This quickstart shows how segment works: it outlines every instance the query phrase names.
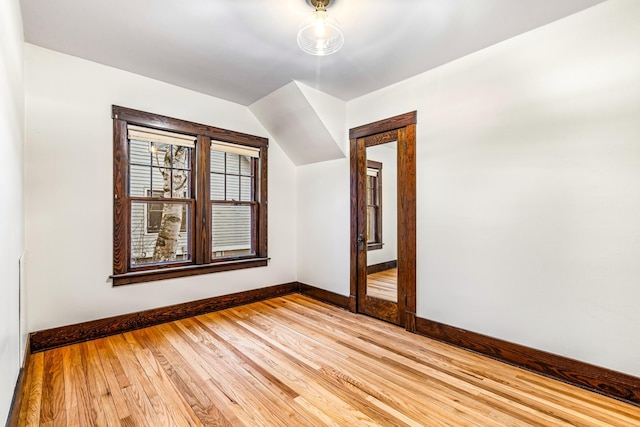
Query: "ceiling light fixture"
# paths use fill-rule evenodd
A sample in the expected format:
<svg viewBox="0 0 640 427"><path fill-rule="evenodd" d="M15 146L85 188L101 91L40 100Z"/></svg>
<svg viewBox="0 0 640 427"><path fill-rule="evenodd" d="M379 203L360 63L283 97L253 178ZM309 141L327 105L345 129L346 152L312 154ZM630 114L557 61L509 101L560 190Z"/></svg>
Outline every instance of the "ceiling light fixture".
<svg viewBox="0 0 640 427"><path fill-rule="evenodd" d="M333 18L328 15L326 8L331 0L309 0L315 9L312 15L305 19L300 27L297 37L297 41L300 48L307 53L319 56L329 55L338 51L342 46L344 42L344 38L338 22Z"/></svg>

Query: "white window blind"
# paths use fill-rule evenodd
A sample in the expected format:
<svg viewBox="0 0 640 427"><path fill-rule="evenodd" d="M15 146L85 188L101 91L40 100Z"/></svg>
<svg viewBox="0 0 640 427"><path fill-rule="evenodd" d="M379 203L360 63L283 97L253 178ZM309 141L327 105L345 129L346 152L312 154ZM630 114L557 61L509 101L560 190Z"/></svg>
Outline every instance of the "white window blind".
<svg viewBox="0 0 640 427"><path fill-rule="evenodd" d="M259 158L259 154L260 150L259 148L247 146L224 142L212 140L211 147L212 150L222 152L257 158Z"/></svg>
<svg viewBox="0 0 640 427"><path fill-rule="evenodd" d="M372 176L377 177L378 175L378 169L371 168L367 168L367 174L368 176Z"/></svg>
<svg viewBox="0 0 640 427"><path fill-rule="evenodd" d="M128 139L155 143L168 144L183 146L194 149L196 137L182 134L154 129L133 125L128 125Z"/></svg>

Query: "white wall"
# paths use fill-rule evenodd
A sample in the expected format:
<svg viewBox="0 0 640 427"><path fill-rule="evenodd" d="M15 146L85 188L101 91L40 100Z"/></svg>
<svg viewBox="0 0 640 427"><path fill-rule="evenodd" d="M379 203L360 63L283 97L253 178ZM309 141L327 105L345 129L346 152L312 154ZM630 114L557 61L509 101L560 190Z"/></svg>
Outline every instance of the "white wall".
<svg viewBox="0 0 640 427"><path fill-rule="evenodd" d="M246 107L102 65L26 44L26 243L29 253L27 270L29 310L28 327L32 331L273 285L296 280L296 252L295 219L296 199L295 168L274 140L270 140L269 155L269 265L265 267L124 286L113 288L108 278L112 271L112 133L111 104L119 105L260 136L269 136Z"/></svg>
<svg viewBox="0 0 640 427"><path fill-rule="evenodd" d="M367 160L372 160L382 163L382 225L383 248L374 250L367 251L367 265L372 265L397 260L397 150L392 147L397 147L397 144L388 143L369 147L366 150Z"/></svg>
<svg viewBox="0 0 640 427"><path fill-rule="evenodd" d="M22 22L18 0L0 1L0 151L0 229L0 339L0 425L7 419L24 349L24 335L20 331L19 307L20 305L19 262L24 250L23 187L24 84L23 75L23 41Z"/></svg>
<svg viewBox="0 0 640 427"><path fill-rule="evenodd" d="M640 2L633 0L612 0L348 103L348 126L353 127L417 109L417 288L419 316L640 376L640 311L637 306L640 299L640 159ZM323 248L345 248L344 255L328 266L334 273L329 285L324 271L306 271L304 281L348 296L349 288L347 244L343 237L349 235L348 206L342 202L322 228L313 228L312 220L300 214L298 222L307 242L321 242ZM317 188L325 192L313 196L322 201L334 193L343 202L349 185L347 160L311 170L299 179L299 194L328 174L336 176ZM303 267L313 260L300 253L299 263Z"/></svg>
<svg viewBox="0 0 640 427"><path fill-rule="evenodd" d="M349 160L340 159L297 167L297 178L298 192L297 196L298 240L298 278L300 282L345 295L349 295L349 259L350 255L349 228L350 191L349 186Z"/></svg>

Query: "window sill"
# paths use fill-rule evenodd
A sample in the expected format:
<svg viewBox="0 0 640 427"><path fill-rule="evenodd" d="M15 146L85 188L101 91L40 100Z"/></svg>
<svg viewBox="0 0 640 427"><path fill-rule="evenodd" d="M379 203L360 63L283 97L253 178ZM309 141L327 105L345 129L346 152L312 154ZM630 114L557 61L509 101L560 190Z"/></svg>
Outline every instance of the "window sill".
<svg viewBox="0 0 640 427"><path fill-rule="evenodd" d="M372 244L368 244L367 249L369 251L373 250L382 249L383 245L382 243L376 243Z"/></svg>
<svg viewBox="0 0 640 427"><path fill-rule="evenodd" d="M202 265L190 265L186 266L139 271L120 274L116 274L109 276L113 281L113 286L118 286L167 279L193 276L196 275L249 268L266 266L270 258L250 258L252 259L235 260Z"/></svg>

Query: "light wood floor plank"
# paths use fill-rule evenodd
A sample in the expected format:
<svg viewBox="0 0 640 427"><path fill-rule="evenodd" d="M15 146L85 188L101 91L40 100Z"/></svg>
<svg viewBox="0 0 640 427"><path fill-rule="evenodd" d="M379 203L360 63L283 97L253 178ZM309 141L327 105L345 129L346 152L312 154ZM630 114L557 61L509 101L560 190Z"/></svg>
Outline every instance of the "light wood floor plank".
<svg viewBox="0 0 640 427"><path fill-rule="evenodd" d="M583 415L577 415L569 422L564 410L555 410L553 405L548 402L542 402L546 407L546 411L539 411L535 418L531 418L532 413L528 408L536 405L532 397L523 400L522 396L527 396L527 393L513 394L505 402L505 391L500 382L487 389L487 381L482 375L491 375L488 371L480 372L473 365L477 359L483 363L487 360L481 356L458 350L458 357L448 360L446 364L439 363L440 368L432 363L438 361L431 356L422 361L424 353L415 355L412 344L415 336L407 334L410 340L401 345L392 348L384 344L391 341L391 336L385 335L388 331L384 326L375 330L375 334L370 334L369 326L378 328L377 321L370 325L366 325L367 321L356 324L346 324L342 321L333 322L332 316L322 318L325 325L333 324L336 329L331 329L331 325L324 327L339 335L341 329L350 334L363 330L365 335L356 334L358 339L364 340L403 356L416 361L420 364L434 368L434 372L426 372L427 377L436 378L441 377L436 372L444 366L451 364L453 368L445 378L457 378L470 383L474 388L485 391L474 398L475 400L490 399L490 407L496 409L501 407L523 421L527 420L533 425L577 425L594 426L599 424L597 418ZM511 372L528 374L520 370L507 365L499 364L501 370L498 378ZM308 314L308 310L289 306L289 311L293 310L305 315ZM568 386L569 389L588 394L594 394ZM419 377L426 373L420 368L420 372L412 374ZM390 364L396 363L397 359L392 356ZM466 366L457 361L467 359ZM274 301L265 303L273 306L278 303ZM447 346L440 343L432 343L436 346ZM511 393L515 390L508 389L506 394ZM379 341L369 336L379 337ZM407 362L400 361L402 366ZM302 299L301 303L308 304Z"/></svg>
<svg viewBox="0 0 640 427"><path fill-rule="evenodd" d="M212 400L212 404L219 408L222 416L232 425L254 425L260 420L244 411L245 405L248 405L244 396L239 397L235 392L234 388L240 388L241 384L235 382L234 376L226 375L230 368L229 364L224 362L215 351L213 351L195 336L193 338L182 328L175 325L170 325L165 333L165 337L178 349L177 354L181 355L184 360L190 360L191 364L204 366L205 375L199 374L194 370L191 375L197 383L202 385L206 395Z"/></svg>
<svg viewBox="0 0 640 427"><path fill-rule="evenodd" d="M285 384L270 372L262 367L252 359L224 340L217 340L224 347L219 349L230 362L243 370L257 381L256 388L260 389L265 395L270 397L270 400L280 407L283 412L289 414L288 419L284 420L288 423L294 423L297 425L318 425L317 418L298 407L295 400L298 396L296 392ZM202 344L212 345L210 338L215 336L214 332L210 330L199 319L194 319L182 323L200 339ZM198 344L193 343L194 348L199 349Z"/></svg>
<svg viewBox="0 0 640 427"><path fill-rule="evenodd" d="M298 344L298 350L305 353L309 357L315 357L323 361L320 368L327 378L340 384L360 390L365 390L368 395L384 394L389 389L398 385L389 382L385 383L383 378L373 371L369 370L369 366L353 361L359 359L360 355L346 347L341 348L337 353L335 348L326 342L333 342L335 337L331 334L327 335L313 330L304 328L304 319L287 317L279 320L274 312L272 317L263 316L260 312L255 311L253 321L260 325L266 330L272 329L269 325L271 321L283 321L296 323L296 329L284 328L282 335L278 336L278 340L285 342L294 340L299 340L302 344ZM369 384L376 384L368 380L381 381L382 387L373 387ZM364 375L367 382L356 381L356 375ZM393 398L387 392L386 399ZM369 400L367 395L363 400ZM406 402L400 404L405 406Z"/></svg>
<svg viewBox="0 0 640 427"><path fill-rule="evenodd" d="M60 350L57 349L44 354L44 371L42 395L42 402L40 420L41 425L57 427L58 426L66 426L66 419L64 383L63 373L62 356Z"/></svg>
<svg viewBox="0 0 640 427"><path fill-rule="evenodd" d="M111 349L113 353L117 355L126 376L131 385L123 389L128 402L135 402L135 405L141 413L143 418L147 420L150 426L171 425L176 424L169 420L163 405L159 403L160 398L156 389L148 383L149 381L144 373L130 347L122 335L116 335L107 339L107 343Z"/></svg>
<svg viewBox="0 0 640 427"><path fill-rule="evenodd" d="M224 426L406 426L453 427L546 426L623 427L640 426L640 408L592 393L408 332L401 328L363 316L356 315L296 294L31 355L24 401L19 415L20 425L31 426Z"/></svg>
<svg viewBox="0 0 640 427"><path fill-rule="evenodd" d="M67 425L79 425L80 423L77 396L78 394L76 390L76 382L73 375L73 370L72 349L69 347L64 347L60 349L62 355L63 369L63 373L65 388L65 409L67 416Z"/></svg>
<svg viewBox="0 0 640 427"><path fill-rule="evenodd" d="M137 400L129 400L123 388L129 387L129 383L125 376L119 361L107 344L106 339L98 339L95 343L100 362L102 366L109 391L113 399L121 425L134 426L148 426L147 421L141 417L141 412L137 406Z"/></svg>
<svg viewBox="0 0 640 427"><path fill-rule="evenodd" d="M20 426L36 426L40 424L40 414L42 398L43 367L44 359L44 353L39 353L31 356L30 360L28 388L25 392L25 400L27 400L26 408L23 408L19 417Z"/></svg>
<svg viewBox="0 0 640 427"><path fill-rule="evenodd" d="M366 398L358 387L343 376L337 375L327 375L328 370L324 363L311 362L311 360L321 355L304 342L304 337L292 334L278 333L277 329L267 326L265 335L264 330L260 330L255 322L248 323L253 319L246 318L247 322L239 318L229 317L231 321L242 327L256 339L263 339L269 344L277 347L283 356L297 358L299 362L298 365L302 367L327 391L350 405L357 411L358 415L363 414L370 418L379 420L384 425L402 425L400 420L390 417L386 413L376 410L373 406L366 404ZM288 351L292 344L297 354L293 355ZM289 343L291 345L281 346L281 342ZM226 312L227 317L233 315ZM265 338L272 335L273 339Z"/></svg>
<svg viewBox="0 0 640 427"><path fill-rule="evenodd" d="M243 376L237 367L224 351L219 341L207 341L204 345L200 343L196 330L185 325L184 321L177 325L172 325L174 334L181 338L185 347L182 351L196 354L200 364L209 374L211 385L215 385L224 396L235 406L236 416L245 425L260 425L266 423L265 419L270 412L270 403L257 399L258 394L249 392L253 388L248 379ZM272 422L276 425L283 425L283 420L277 418ZM252 411L247 411L246 408L252 408Z"/></svg>
<svg viewBox="0 0 640 427"><path fill-rule="evenodd" d="M104 424L108 426L120 424L120 419L113 400L113 394L107 384L104 371L97 350L95 341L90 341L81 344L83 358L86 370L86 378L92 402L96 408L96 412L100 412L104 418Z"/></svg>
<svg viewBox="0 0 640 427"><path fill-rule="evenodd" d="M463 386L459 387L453 382L460 373L453 371L442 380L438 380L438 375L426 376L407 365L405 369L396 369L404 365L393 363L392 357L388 362L391 366L386 370L380 371L378 375L388 376L389 380L398 382L398 386L406 388L413 396L420 396L422 391L436 397L432 400L456 410L458 400L473 402L481 399L480 393L475 389L468 391L469 387L464 381L457 383ZM340 338L334 341L343 347L340 352L351 355L354 360L368 358L370 352L377 353L378 358L389 358L389 355L380 354L379 349L366 343L362 349L351 344L352 337L340 329L344 325L334 325L338 328L325 327L335 336ZM496 418L495 422L500 422L501 417L496 407L497 402L492 401L493 405L485 407L486 417ZM475 418L483 415L480 411L468 411L461 416ZM411 387L411 378L424 378L425 381L420 382L418 387ZM489 425L491 421L482 418L474 420L482 425ZM303 322L302 318L290 320ZM356 328L360 325L351 325L351 328ZM383 337L383 342L389 342ZM429 402L420 402L424 404ZM377 344L382 347L382 344Z"/></svg>
<svg viewBox="0 0 640 427"><path fill-rule="evenodd" d="M170 344L165 341L162 335L156 334L151 329L135 331L136 336L142 345L150 349L153 355L158 361L168 377L193 411L195 415L205 426L227 426L231 425L216 407L208 396L208 383L202 379L190 368L190 364L177 353Z"/></svg>
<svg viewBox="0 0 640 427"><path fill-rule="evenodd" d="M476 411L461 412L453 417L459 425L461 418L465 418L471 423L476 423L484 426L499 425L508 419L490 407L483 410L481 406L474 403L478 398L477 393L469 393L464 390L457 388L448 381L436 381L431 377L424 377L424 381L420 382L418 388L411 383L420 378L421 373L391 366L384 370L369 369L375 360L387 357L372 346L365 343L364 353L358 347L350 344L351 337L337 329L328 327L320 331L307 330L303 333L314 337L320 341L324 340L331 343L331 347L335 349L335 344L341 345L340 350L331 357L331 353L327 354L328 360L336 359L344 355L345 359L341 361L337 367L339 373L345 373L344 369L349 368L350 376L361 378L362 387L367 387L367 392L372 396L380 399L394 408L408 412L407 408L420 407L427 409L429 414L434 414L444 409L449 412L464 408L456 402L460 400L465 400L472 403L465 403L477 407ZM305 324L305 317L292 317L291 313L287 313L286 322L298 325ZM412 396L407 400L398 400L396 396ZM428 399L419 399L429 394ZM397 391L389 394L390 390Z"/></svg>
<svg viewBox="0 0 640 427"><path fill-rule="evenodd" d="M210 335L218 338L220 355L224 358L228 357L224 343L228 342L254 357L255 362L264 369L275 370L285 375L281 375L282 381L288 389L295 390L295 395L300 394L301 386L307 392L321 399L324 395L316 384L308 381L300 372L301 368L298 364L287 358L282 358L280 354L269 350L269 346L258 340L254 340L241 328L231 322L225 321L221 313L214 313L218 316L214 323L207 323L205 327ZM331 408L344 408L346 413L339 416L346 417L352 422L371 422L356 415L355 418L349 418L350 409L335 397L331 396ZM272 419L272 423L278 421Z"/></svg>
<svg viewBox="0 0 640 427"><path fill-rule="evenodd" d="M254 356L257 361L264 367L269 367L274 371L280 372L283 382L320 408L329 415L337 419L343 425L379 425L344 400L327 391L323 384L319 383L312 367L307 366L300 359L283 356L282 352L268 343L260 340L238 325L226 320L223 313L219 312L204 316L213 321L206 325L212 329L223 339L232 343L243 351Z"/></svg>
<svg viewBox="0 0 640 427"><path fill-rule="evenodd" d="M201 426L202 424L185 400L167 376L161 366L158 360L154 358L150 350L142 346L137 340L135 336L135 332L124 333L125 338L135 355L135 356L146 375L151 387L156 390L156 395L160 404L158 406L162 407L169 419L167 422L178 427L197 426Z"/></svg>

